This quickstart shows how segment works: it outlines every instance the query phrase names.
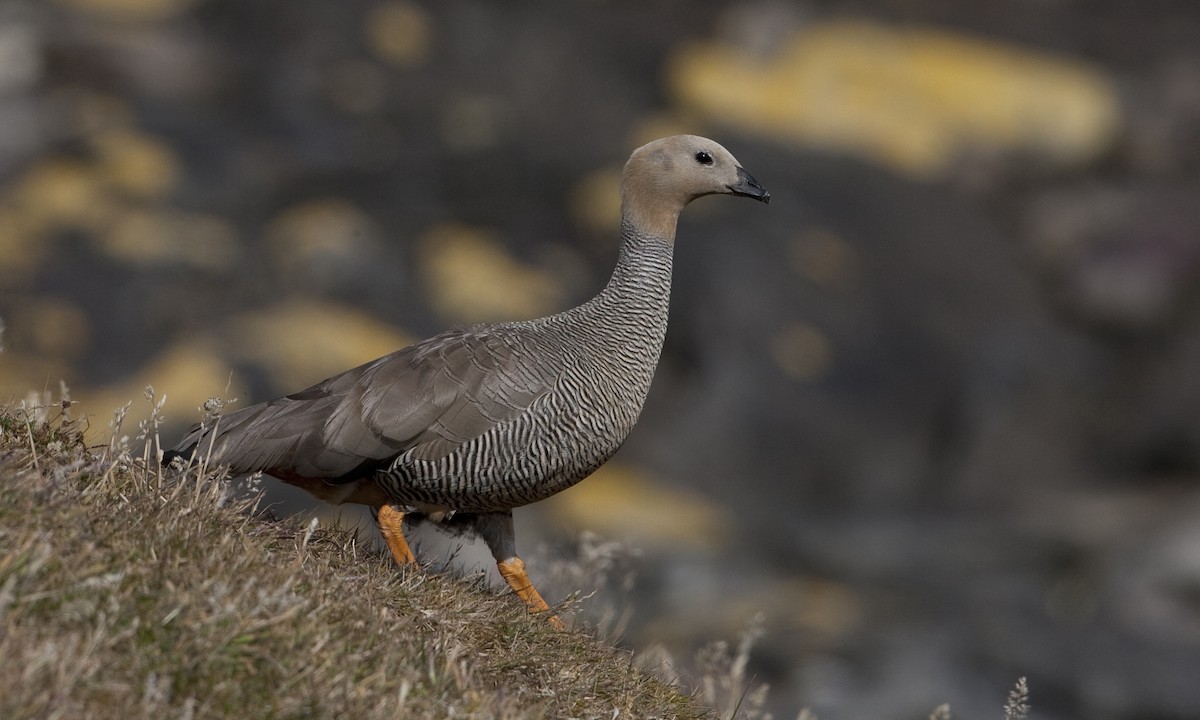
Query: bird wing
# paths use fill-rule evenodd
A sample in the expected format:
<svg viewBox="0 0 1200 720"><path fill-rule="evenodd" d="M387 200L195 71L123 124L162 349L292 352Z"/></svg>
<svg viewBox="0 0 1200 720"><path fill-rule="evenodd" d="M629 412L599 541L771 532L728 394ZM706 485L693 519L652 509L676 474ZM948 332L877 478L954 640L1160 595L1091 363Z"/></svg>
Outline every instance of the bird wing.
<svg viewBox="0 0 1200 720"><path fill-rule="evenodd" d="M387 357L365 373L361 384L362 419L365 426L385 440L403 445L413 459L430 461L439 459L498 425L515 419L527 411L535 401L553 390L558 377L542 371L531 355L499 328L482 330L449 332L421 344L405 359Z"/></svg>
<svg viewBox="0 0 1200 720"><path fill-rule="evenodd" d="M191 448L238 473L273 470L313 478L350 481L381 467L404 451L421 460L438 460L496 425L520 417L538 398L552 391L557 377L539 372L532 359L501 330L489 329L447 332L332 377L305 390L226 415L214 426L193 428L176 449L188 453Z"/></svg>

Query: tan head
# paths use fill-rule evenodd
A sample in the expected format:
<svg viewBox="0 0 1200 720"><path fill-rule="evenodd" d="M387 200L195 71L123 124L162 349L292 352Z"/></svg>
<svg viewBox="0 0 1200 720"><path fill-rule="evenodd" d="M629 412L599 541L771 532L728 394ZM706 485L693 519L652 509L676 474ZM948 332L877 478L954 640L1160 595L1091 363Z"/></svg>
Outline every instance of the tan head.
<svg viewBox="0 0 1200 720"><path fill-rule="evenodd" d="M651 142L635 150L625 165L622 184L622 214L638 231L670 241L674 241L676 221L684 206L697 197L712 194L742 195L769 203L770 194L750 176L724 147L709 139L691 135L676 135Z"/></svg>

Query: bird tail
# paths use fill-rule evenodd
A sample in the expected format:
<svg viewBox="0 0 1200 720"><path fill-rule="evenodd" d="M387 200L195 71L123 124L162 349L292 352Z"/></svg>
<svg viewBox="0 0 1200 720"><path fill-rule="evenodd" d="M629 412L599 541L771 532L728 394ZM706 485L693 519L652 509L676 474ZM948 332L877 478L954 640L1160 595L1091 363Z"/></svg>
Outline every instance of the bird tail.
<svg viewBox="0 0 1200 720"><path fill-rule="evenodd" d="M172 449L165 452L162 459L161 463L163 467L169 467L176 458L181 458L184 463L190 463L194 455L198 443L193 443L181 449Z"/></svg>
<svg viewBox="0 0 1200 720"><path fill-rule="evenodd" d="M168 465L177 458L190 462L203 461L214 466L222 466L237 474L277 469L293 471L306 477L336 478L364 462L362 454L339 447L330 447L323 437L326 422L341 399L324 393L308 397L298 394L245 408L192 427L174 448L164 453L163 464Z"/></svg>
<svg viewBox="0 0 1200 720"><path fill-rule="evenodd" d="M225 415L210 417L203 422L193 425L179 442L171 449L164 452L161 465L168 468L177 458L188 464L202 460L219 464L238 465L237 459L224 457L224 441L229 440L231 431L236 438L245 425L248 417L252 418L261 412L266 404L261 404Z"/></svg>

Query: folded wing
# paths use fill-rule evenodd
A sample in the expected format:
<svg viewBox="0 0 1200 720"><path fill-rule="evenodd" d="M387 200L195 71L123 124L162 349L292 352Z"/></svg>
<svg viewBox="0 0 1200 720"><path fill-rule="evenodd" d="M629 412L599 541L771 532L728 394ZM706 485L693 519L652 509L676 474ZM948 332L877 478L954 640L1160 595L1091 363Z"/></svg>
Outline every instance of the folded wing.
<svg viewBox="0 0 1200 720"><path fill-rule="evenodd" d="M543 372L501 327L483 330L447 332L330 378L303 391L226 415L207 428L194 427L175 450L183 455L199 454L238 473L274 471L333 481L353 481L390 463L397 455L410 450L414 459L437 460L498 425L518 419L537 399L552 391L557 377Z"/></svg>

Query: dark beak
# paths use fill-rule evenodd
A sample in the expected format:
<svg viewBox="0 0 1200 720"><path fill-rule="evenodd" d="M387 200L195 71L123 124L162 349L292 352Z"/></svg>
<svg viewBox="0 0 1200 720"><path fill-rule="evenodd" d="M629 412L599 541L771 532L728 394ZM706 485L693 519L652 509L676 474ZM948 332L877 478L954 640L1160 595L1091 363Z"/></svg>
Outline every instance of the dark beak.
<svg viewBox="0 0 1200 720"><path fill-rule="evenodd" d="M737 183L727 186L728 190L735 195L749 197L759 200L765 203L769 203L770 195L755 179L742 168L738 166L737 171Z"/></svg>

